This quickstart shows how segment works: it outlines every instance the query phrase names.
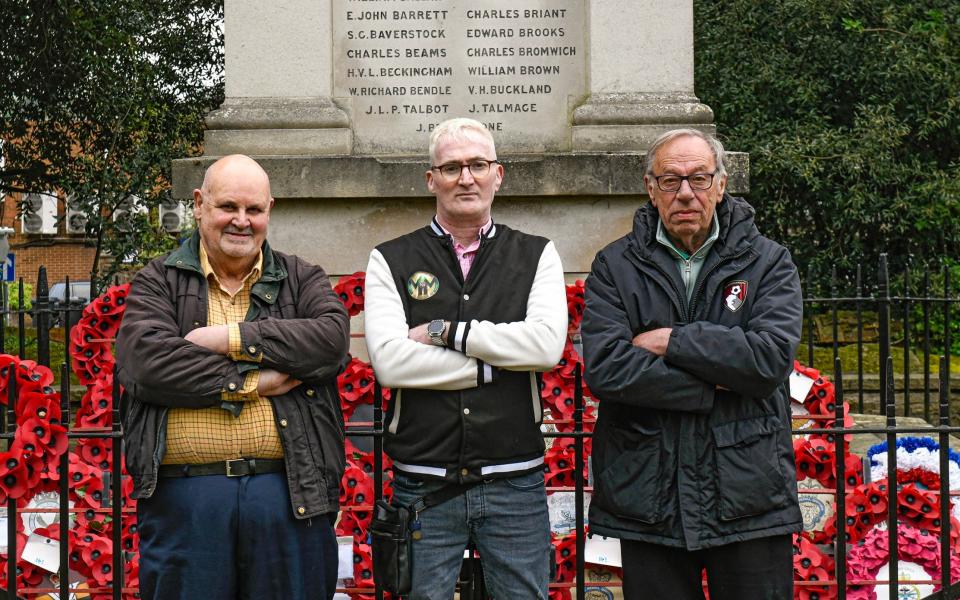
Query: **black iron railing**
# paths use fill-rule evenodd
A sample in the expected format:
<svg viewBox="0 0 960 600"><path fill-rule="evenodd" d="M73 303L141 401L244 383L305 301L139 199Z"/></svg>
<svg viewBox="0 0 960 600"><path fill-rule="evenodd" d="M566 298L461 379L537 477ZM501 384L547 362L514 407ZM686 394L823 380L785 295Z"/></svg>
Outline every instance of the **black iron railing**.
<svg viewBox="0 0 960 600"><path fill-rule="evenodd" d="M953 290L949 268L937 273L926 271L917 276L909 267L892 287L885 256L880 259L874 283L867 285L860 267L849 281L833 272L828 284L818 287L805 282L805 290L828 289L828 294L808 294L804 299L806 364L834 374L836 412L831 422L821 421L817 428L795 431L793 435L832 434L837 473L835 490L824 490L834 498L837 515L844 515L850 490L844 479L845 435L879 434L887 438L888 477L896 480L896 437L902 434L919 434L937 437L940 449L941 492L939 502L942 576L936 583L945 589L930 598L960 598L960 585L949 582L950 546L949 442L960 429L951 423L960 416L951 406L959 385L950 376L953 315L958 314L960 299ZM86 438L110 438L114 459L107 473L109 481L99 513L110 515L114 525L111 536L113 551L112 584L98 591L117 599L136 590L125 588L122 516L133 511L122 506L120 462L122 438L118 413L119 397L115 386L112 427L95 429L72 427L74 387L70 376L69 332L78 315L76 306L51 306L45 272L41 269L32 308L26 310L23 280L17 288L18 309L1 311L5 319L16 323L16 333L0 326L0 344L13 343L14 354L51 366L50 322L56 320L64 324L64 360L55 370L60 376L61 419L71 441ZM590 584L585 581L585 494L592 490L583 476L584 440L592 435L577 368L572 419L546 422L572 425L572 431L545 433L547 437L573 438L575 451L572 486L547 488L551 492L575 493L576 582L552 583L551 589L568 588L576 599L583 599ZM372 438L374 492L378 500L383 490L383 418L380 389L376 388L371 422L348 423L347 437ZM845 557L849 548L842 530L845 522L840 517L833 555L836 564L832 581L816 583L834 588L837 598L845 599L847 586ZM886 416L885 427L844 428L843 398L864 413L872 396L876 397L877 413ZM887 486L891 584L890 599L897 598L897 486ZM50 591L69 598L69 577L61 576L56 589L16 589L16 551L10 551L6 563L9 598ZM7 391L8 404L0 422L0 437L10 449L16 430L17 377L10 376ZM72 515L84 509L68 507L69 477L59 479L60 506L57 512L61 524L69 524ZM15 521L24 510L13 500L8 501L8 550L17 548ZM932 427L898 425L899 416L914 416L918 384L923 406L922 416ZM481 582L474 563L472 576L462 581L461 598L481 598ZM64 575L71 560L67 525L60 528L60 565ZM855 338L848 344L843 344L840 314L845 311L854 314ZM876 360L865 359L865 349L872 346L864 330L875 328ZM903 352L902 376L895 373L892 347ZM60 474L69 474L69 452L59 458ZM830 360L816 357L815 350L830 347ZM845 378L842 366L852 365L857 376ZM855 358L841 359L847 345L855 350ZM920 370L911 361L914 352L923 357ZM373 591L378 599L383 598L382 591L366 589L365 594ZM27 331L32 330L32 344L27 341ZM900 330L891 331L894 322Z"/></svg>

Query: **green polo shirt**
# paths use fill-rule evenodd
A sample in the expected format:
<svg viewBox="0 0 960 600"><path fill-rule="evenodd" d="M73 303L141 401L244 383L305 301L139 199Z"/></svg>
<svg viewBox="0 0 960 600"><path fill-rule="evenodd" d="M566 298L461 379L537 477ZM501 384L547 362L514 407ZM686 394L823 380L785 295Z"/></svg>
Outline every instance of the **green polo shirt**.
<svg viewBox="0 0 960 600"><path fill-rule="evenodd" d="M687 302L690 302L698 276L709 250L718 238L719 234L719 223L715 212L714 213L709 237L700 248L691 255L675 246L669 238L663 226L662 221L658 220L656 239L669 250L675 259L686 289Z"/></svg>

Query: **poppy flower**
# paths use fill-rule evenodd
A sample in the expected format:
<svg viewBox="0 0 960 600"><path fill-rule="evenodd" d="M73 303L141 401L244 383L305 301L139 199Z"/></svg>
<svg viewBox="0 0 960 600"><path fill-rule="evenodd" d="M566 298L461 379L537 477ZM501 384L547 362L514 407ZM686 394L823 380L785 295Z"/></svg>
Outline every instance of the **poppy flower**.
<svg viewBox="0 0 960 600"><path fill-rule="evenodd" d="M20 394L18 401L17 414L17 422L18 426L22 426L27 419L32 417L50 422L60 423L61 416L60 397L58 393L45 393L42 391L32 391Z"/></svg>
<svg viewBox="0 0 960 600"><path fill-rule="evenodd" d="M582 424L582 431L591 432L594 430L596 421L596 406L589 404L584 406ZM555 428L560 432L569 432L574 431L575 425L572 419L572 414L570 419L564 421L560 420L554 423ZM592 437L588 437L584 439L585 447L585 452L590 453L589 449L592 445Z"/></svg>
<svg viewBox="0 0 960 600"><path fill-rule="evenodd" d="M572 343L568 340L565 345L561 358L554 370L564 377L572 381L575 376L575 371L578 365L582 365L582 360L580 356L576 351Z"/></svg>
<svg viewBox="0 0 960 600"><path fill-rule="evenodd" d="M113 576L112 572L113 568L113 558L111 554L103 554L100 558L91 565L91 573L98 586L107 586L112 584Z"/></svg>
<svg viewBox="0 0 960 600"><path fill-rule="evenodd" d="M860 457L849 453L844 459L845 469L844 481L848 489L856 487L863 483L863 463Z"/></svg>
<svg viewBox="0 0 960 600"><path fill-rule="evenodd" d="M372 452L363 452L356 448L348 439L345 443L345 453L348 463L351 462L360 467L367 475L373 486L374 466L374 457ZM392 478L392 461L384 454L382 460L383 477L382 478L382 497L389 501L392 496L392 489L389 484Z"/></svg>
<svg viewBox="0 0 960 600"><path fill-rule="evenodd" d="M17 388L18 394L22 394L32 391L40 391L45 387L50 386L54 380L53 372L47 367L38 364L33 361L24 359L20 361L14 370L17 380Z"/></svg>
<svg viewBox="0 0 960 600"><path fill-rule="evenodd" d="M48 468L43 456L36 454L26 455L22 456L26 467L27 476L26 481L27 488L32 490L37 487ZM51 456L51 453L47 453L45 456Z"/></svg>
<svg viewBox="0 0 960 600"><path fill-rule="evenodd" d="M579 329L582 319L585 304L584 297L584 282L578 279L572 284L566 286L566 294L568 313L568 332L575 332Z"/></svg>
<svg viewBox="0 0 960 600"><path fill-rule="evenodd" d="M97 305L97 313L100 315L121 315L125 308L125 300L128 292L121 286L113 286L93 302Z"/></svg>
<svg viewBox="0 0 960 600"><path fill-rule="evenodd" d="M31 417L25 421L17 431L25 448L29 447L31 453L42 455L50 454L57 457L66 451L68 443L66 430L63 426L45 421L35 417Z"/></svg>
<svg viewBox="0 0 960 600"><path fill-rule="evenodd" d="M344 417L349 419L358 404L372 404L374 381L373 371L369 364L352 358L343 372L337 378L339 393Z"/></svg>
<svg viewBox="0 0 960 600"><path fill-rule="evenodd" d="M881 515L886 513L887 509L887 497L885 487L877 483L871 483L864 492L868 500L872 512Z"/></svg>
<svg viewBox="0 0 960 600"><path fill-rule="evenodd" d="M122 543L123 547L126 552L136 552L139 545L139 534L137 518L135 514L131 515L125 515L122 519Z"/></svg>
<svg viewBox="0 0 960 600"><path fill-rule="evenodd" d="M97 535L93 535L90 540L83 545L80 549L82 559L88 564L92 564L101 558L105 555L111 555L111 543L109 539L103 536Z"/></svg>
<svg viewBox="0 0 960 600"><path fill-rule="evenodd" d="M111 492L104 488L103 472L95 467L91 467L94 471L94 476L87 478L85 486L79 486L75 487L71 485L71 491L82 501L85 506L96 509L103 508L106 494ZM73 474L75 477L78 473Z"/></svg>
<svg viewBox="0 0 960 600"><path fill-rule="evenodd" d="M90 483L100 477L101 470L90 465L81 459L77 452L73 451L69 453L69 486L71 490L75 489L84 488L90 485Z"/></svg>
<svg viewBox="0 0 960 600"><path fill-rule="evenodd" d="M546 406L550 411L553 418L557 420L572 418L574 407L574 399L573 378L564 377L556 368L555 369L542 375L540 387L540 394Z"/></svg>
<svg viewBox="0 0 960 600"><path fill-rule="evenodd" d="M15 370L16 366L20 361L19 357L7 354L0 354L0 392L4 392L5 392L8 384L11 372ZM0 402L7 405L7 398L5 393L0 396Z"/></svg>
<svg viewBox="0 0 960 600"><path fill-rule="evenodd" d="M572 535L560 536L552 533L552 544L554 548L555 560L557 566L556 579L557 582L565 582L574 581L576 574L576 536Z"/></svg>
<svg viewBox="0 0 960 600"><path fill-rule="evenodd" d="M354 582L357 587L373 587L373 570L371 549L369 545L364 543L355 543L353 549L354 571Z"/></svg>
<svg viewBox="0 0 960 600"><path fill-rule="evenodd" d="M362 467L352 463L348 463L341 481L340 492L340 503L344 505L356 505L373 504L373 482L369 476Z"/></svg>
<svg viewBox="0 0 960 600"><path fill-rule="evenodd" d="M341 536L352 536L355 541L360 540L365 540L367 535L367 530L370 520L371 512L365 511L341 510L340 518L335 529L337 534Z"/></svg>
<svg viewBox="0 0 960 600"><path fill-rule="evenodd" d="M335 287L334 285L334 290L347 310L350 316L355 316L364 310L364 297L365 275L364 271L359 271L350 275L341 277Z"/></svg>
<svg viewBox="0 0 960 600"><path fill-rule="evenodd" d="M19 498L25 494L28 489L27 483L28 475L26 464L22 457L22 448L14 444L9 451L0 453L0 498L4 501L8 498Z"/></svg>
<svg viewBox="0 0 960 600"><path fill-rule="evenodd" d="M77 449L82 459L89 464L103 470L108 470L112 462L112 440L108 438L87 438L80 440L77 444Z"/></svg>
<svg viewBox="0 0 960 600"><path fill-rule="evenodd" d="M76 414L77 424L77 428L98 428L109 427L111 422L111 411L107 410L97 409L89 403L82 403Z"/></svg>

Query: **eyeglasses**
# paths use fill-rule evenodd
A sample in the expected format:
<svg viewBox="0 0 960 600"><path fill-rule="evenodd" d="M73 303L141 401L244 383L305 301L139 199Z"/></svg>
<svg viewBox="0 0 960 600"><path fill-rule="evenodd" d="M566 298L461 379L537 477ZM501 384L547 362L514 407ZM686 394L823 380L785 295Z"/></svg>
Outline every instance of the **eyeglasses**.
<svg viewBox="0 0 960 600"><path fill-rule="evenodd" d="M679 190L684 180L688 182L691 189L700 191L709 189L712 185L713 180L716 172L711 173L696 173L686 176L682 176L669 174L653 177L657 182L659 189L666 192L675 192Z"/></svg>
<svg viewBox="0 0 960 600"><path fill-rule="evenodd" d="M472 176L477 179L481 179L485 177L489 174L491 164L501 164L498 160L475 159L465 163L460 163L452 162L437 166L430 166L431 170L437 170L443 179L449 182L455 181L459 179L462 173L463 168L468 168Z"/></svg>

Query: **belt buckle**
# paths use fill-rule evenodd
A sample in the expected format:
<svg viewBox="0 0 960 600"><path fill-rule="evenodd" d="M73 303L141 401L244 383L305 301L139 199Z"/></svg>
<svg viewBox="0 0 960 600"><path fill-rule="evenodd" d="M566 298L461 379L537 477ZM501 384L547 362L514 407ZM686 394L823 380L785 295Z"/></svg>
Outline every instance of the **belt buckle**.
<svg viewBox="0 0 960 600"><path fill-rule="evenodd" d="M225 475L228 477L239 477L245 475L245 473L233 473L233 466L238 463L246 463L246 459L240 459L225 460L225 464L226 470Z"/></svg>

